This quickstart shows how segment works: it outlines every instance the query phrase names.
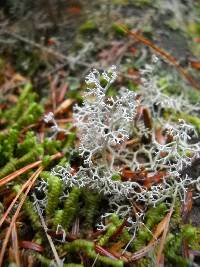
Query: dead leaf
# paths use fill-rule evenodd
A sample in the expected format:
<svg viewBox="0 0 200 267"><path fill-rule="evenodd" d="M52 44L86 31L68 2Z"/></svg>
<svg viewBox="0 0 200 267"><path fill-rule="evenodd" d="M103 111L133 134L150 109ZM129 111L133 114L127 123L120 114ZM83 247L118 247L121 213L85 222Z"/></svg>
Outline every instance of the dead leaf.
<svg viewBox="0 0 200 267"><path fill-rule="evenodd" d="M113 253L119 252L122 248L124 246L125 246L126 243L125 243L120 240L120 241L114 243L109 249L110 252Z"/></svg>
<svg viewBox="0 0 200 267"><path fill-rule="evenodd" d="M167 137L164 135L163 136L162 129L160 128L156 128L155 133L155 138L158 143L162 145L166 144Z"/></svg>
<svg viewBox="0 0 200 267"><path fill-rule="evenodd" d="M143 248L138 251L134 253L130 256L128 258L128 262L132 262L138 260L142 258L148 253L153 250L155 246L155 245L159 242L154 240L153 243L149 244ZM125 254L126 256L126 253Z"/></svg>
<svg viewBox="0 0 200 267"><path fill-rule="evenodd" d="M72 99L67 99L59 105L55 111L55 114L62 113L67 110L67 109L71 107L71 106L74 102L74 100Z"/></svg>
<svg viewBox="0 0 200 267"><path fill-rule="evenodd" d="M193 200L192 198L193 196L193 192L191 191L187 191L185 201L182 206L181 210L181 214L184 222L186 223L188 216L188 215L192 208L192 204Z"/></svg>
<svg viewBox="0 0 200 267"><path fill-rule="evenodd" d="M12 234L11 232L12 239L12 243L14 255L16 266L19 267L21 266L20 261L19 251L18 238L17 232L16 223L14 223L12 229Z"/></svg>
<svg viewBox="0 0 200 267"><path fill-rule="evenodd" d="M155 240L159 239L158 238L163 232L166 226L168 219L168 213L160 222L156 227L154 232L153 233L153 239L151 239L151 242L150 240L149 244L153 244Z"/></svg>
<svg viewBox="0 0 200 267"><path fill-rule="evenodd" d="M195 69L200 70L200 61L190 61L190 66Z"/></svg>
<svg viewBox="0 0 200 267"><path fill-rule="evenodd" d="M21 241L20 243L20 247L26 249L30 249L38 252L42 252L44 251L44 247L34 242L28 241Z"/></svg>

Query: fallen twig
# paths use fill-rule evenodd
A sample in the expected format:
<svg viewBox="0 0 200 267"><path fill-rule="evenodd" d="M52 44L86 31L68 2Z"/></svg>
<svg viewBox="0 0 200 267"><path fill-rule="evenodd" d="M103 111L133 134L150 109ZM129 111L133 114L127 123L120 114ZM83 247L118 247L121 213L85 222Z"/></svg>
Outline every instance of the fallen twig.
<svg viewBox="0 0 200 267"><path fill-rule="evenodd" d="M173 197L173 201L170 209L167 215L167 219L165 223L165 227L163 233L158 251L156 259L155 267L160 267L160 262L162 257L162 253L163 251L166 238L169 227L170 220L172 215L175 203L177 192L178 188L176 186L175 192Z"/></svg>
<svg viewBox="0 0 200 267"><path fill-rule="evenodd" d="M54 255L55 260L57 264L57 267L61 267L62 263L62 262L59 257L53 242L51 237L47 232L48 229L46 225L39 206L38 203L38 201L35 195L36 194L33 194L34 202L35 205L39 216L41 221L42 226L44 230L48 240L51 248Z"/></svg>
<svg viewBox="0 0 200 267"><path fill-rule="evenodd" d="M40 167L39 167L37 171L31 176L29 183L29 185L24 194L13 217L12 218L10 225L6 233L6 235L3 242L0 254L0 266L3 266L3 260L7 245L12 231L12 229L15 223L21 209L25 201L28 194L32 187L39 175L42 171L45 168L42 166Z"/></svg>
<svg viewBox="0 0 200 267"><path fill-rule="evenodd" d="M178 72L183 76L184 76L187 81L195 88L199 90L200 90L200 84L199 84L189 75L185 69L181 67L176 59L168 53L154 44L143 36L142 35L135 32L129 30L125 25L120 24L117 26L121 27L122 30L129 35L134 37L135 39L149 47L153 49L154 51L165 59L174 66L175 66Z"/></svg>
<svg viewBox="0 0 200 267"><path fill-rule="evenodd" d="M26 166L8 175L0 180L0 187L13 180L17 177L33 168L37 167L38 166L42 163L42 160L39 160ZM57 153L51 156L51 160L52 160L62 157L63 154L59 152L60 153Z"/></svg>
<svg viewBox="0 0 200 267"><path fill-rule="evenodd" d="M153 249L158 242L159 241L154 241L154 242L148 245L140 250L136 252L129 258L128 257L128 262L132 262L137 260L143 257L148 253L153 250Z"/></svg>
<svg viewBox="0 0 200 267"><path fill-rule="evenodd" d="M12 239L13 249L15 260L16 266L19 267L21 266L20 261L19 251L18 238L17 234L16 223L14 223L12 230Z"/></svg>

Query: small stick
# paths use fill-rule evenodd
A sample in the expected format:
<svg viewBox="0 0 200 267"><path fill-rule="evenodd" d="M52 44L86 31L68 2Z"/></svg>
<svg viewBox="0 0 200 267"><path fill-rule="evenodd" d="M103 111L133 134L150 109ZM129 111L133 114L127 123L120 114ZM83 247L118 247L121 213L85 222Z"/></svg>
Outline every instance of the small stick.
<svg viewBox="0 0 200 267"><path fill-rule="evenodd" d="M21 189L19 191L15 198L14 198L12 202L4 214L0 221L0 228L7 217L9 213L18 199L20 195L25 189L29 184L32 178L32 175L23 185ZM62 154L60 153L58 153L56 154L52 156L51 155L51 160L55 159L62 156ZM16 173L11 174L11 177L17 177L14 175L17 175L18 177L19 173L18 172L14 172ZM25 168L34 164L29 164L29 165L21 169L21 170L26 169L24 170L28 170L30 169ZM43 161L37 161L39 162L35 162L37 163L41 163ZM25 173L23 172L19 174Z"/></svg>
<svg viewBox="0 0 200 267"><path fill-rule="evenodd" d="M175 66L178 72L183 76L184 76L187 81L195 88L199 90L200 90L200 84L197 83L187 72L184 68L182 68L176 59L168 53L163 50L156 45L151 42L151 41L147 39L143 36L135 32L128 30L128 28L124 25L120 24L117 26L121 27L122 30L129 35L134 37L137 40L142 43L151 48L158 54L164 58L170 63L174 66Z"/></svg>
<svg viewBox="0 0 200 267"><path fill-rule="evenodd" d="M13 180L20 175L28 171L29 170L38 166L42 163L42 160L38 160L40 161L37 161L26 166L10 174L0 180L0 187ZM59 152L51 156L51 160L52 160L62 157L63 155L63 154Z"/></svg>
<svg viewBox="0 0 200 267"><path fill-rule="evenodd" d="M164 246L167 234L169 227L170 219L172 215L175 203L177 192L178 188L176 187L173 198L173 200L169 213L167 215L167 219L166 223L161 240L158 252L156 259L156 262L155 267L159 267L160 265L161 258L163 249L164 249Z"/></svg>
<svg viewBox="0 0 200 267"><path fill-rule="evenodd" d="M32 178L32 176L28 179L30 180L25 181L27 182L23 184L23 185L15 197L10 205L7 209L3 216L2 217L0 221L0 228L6 219L9 213L10 212L17 201L20 195L29 184Z"/></svg>
<svg viewBox="0 0 200 267"><path fill-rule="evenodd" d="M12 218L10 225L6 233L6 235L3 242L0 254L0 267L2 267L4 255L5 255L6 248L12 231L12 229L15 223L21 209L25 201L28 194L32 187L39 175L42 171L45 168L42 166L40 167L39 167L37 171L31 176L31 179L29 185L24 194L13 217Z"/></svg>
<svg viewBox="0 0 200 267"><path fill-rule="evenodd" d="M18 239L17 232L16 223L14 223L12 230L12 235L13 249L15 258L16 266L19 267L21 266L20 261L19 250Z"/></svg>
<svg viewBox="0 0 200 267"><path fill-rule="evenodd" d="M48 240L56 261L58 267L62 265L62 262L59 257L53 242L51 236L47 233L48 229L45 223L45 221L42 215L40 208L38 204L38 201L35 194L33 194L34 202L35 200L35 205L41 221L42 226L44 230Z"/></svg>

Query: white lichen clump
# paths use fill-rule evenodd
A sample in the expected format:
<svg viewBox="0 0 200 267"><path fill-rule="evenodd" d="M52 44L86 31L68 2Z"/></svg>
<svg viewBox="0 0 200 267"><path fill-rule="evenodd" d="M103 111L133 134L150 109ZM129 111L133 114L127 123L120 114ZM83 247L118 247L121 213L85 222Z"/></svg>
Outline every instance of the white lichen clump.
<svg viewBox="0 0 200 267"><path fill-rule="evenodd" d="M106 95L109 88L117 78L116 68L113 65L109 70L101 73L94 69L86 78L86 82L88 86L82 106L75 105L74 110L74 118L78 136L80 141L78 149L80 156L85 160L76 173L69 167L58 166L52 170L53 174L61 177L67 187L77 186L90 188L102 193L108 197L108 202L111 208L110 211L114 211L122 216L128 215L131 211L128 201L137 201L150 205L155 205L159 202L171 197L176 188L181 199L184 200L187 189L190 184L194 183L191 178L183 174L184 169L200 156L200 142L191 142L191 137L196 134L194 127L181 120L178 123L171 120L169 116L166 120L162 115L163 110L169 111L173 109L177 111L185 110L187 105L187 101L178 100L166 95L159 90L155 81L151 76L153 70L149 65L143 72L143 84L136 94L122 87L114 98ZM123 177L124 170L128 170L132 177ZM150 181L147 186L144 181ZM191 112L191 106L189 106Z"/></svg>
<svg viewBox="0 0 200 267"><path fill-rule="evenodd" d="M105 87L102 86L100 82L101 75L97 70L93 70L86 78L86 83L91 87L85 95L83 106L79 107L77 104L74 109L74 118L76 122L75 124L78 130L78 135L80 139L80 144L79 151L84 158L86 163L93 164L92 158L99 155L102 157L106 149L111 149L121 144L128 139L133 127L133 122L136 112L137 103L135 99L135 94L126 89L121 90L120 94L114 98L112 97L106 98L106 92L110 85L115 81L116 77L115 67L113 66L108 71L102 73L102 79L107 83Z"/></svg>

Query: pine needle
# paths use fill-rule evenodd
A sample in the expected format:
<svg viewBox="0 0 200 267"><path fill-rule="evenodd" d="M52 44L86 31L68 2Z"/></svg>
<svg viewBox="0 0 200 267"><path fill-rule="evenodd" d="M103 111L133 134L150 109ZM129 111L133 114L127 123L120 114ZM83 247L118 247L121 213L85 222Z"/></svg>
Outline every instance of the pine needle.
<svg viewBox="0 0 200 267"><path fill-rule="evenodd" d="M14 205L17 201L21 193L24 191L31 181L33 177L31 176L23 185L19 191L16 196L13 200L8 208L0 220L0 227L1 227L7 217L9 213L12 209ZM33 164L35 164L34 167L37 166L36 163L38 164L39 162L39 165L42 161L41 160L34 163L30 164L23 168L17 171L16 171L10 175L7 176L3 179L6 179L6 177L9 177L13 179L17 177L19 175L27 171L32 167L33 169ZM51 160L61 157L62 155L61 153L57 153L57 154L51 156Z"/></svg>
<svg viewBox="0 0 200 267"><path fill-rule="evenodd" d="M10 212L17 201L20 195L26 188L30 183L32 179L32 175L23 185L15 197L6 211L2 217L0 221L0 227L1 227L7 217L9 213Z"/></svg>
<svg viewBox="0 0 200 267"><path fill-rule="evenodd" d="M128 28L124 25L120 24L117 26L121 27L122 30L129 35L134 37L137 40L142 43L151 48L155 51L156 54L158 54L164 58L175 67L180 74L185 77L186 80L195 88L199 90L200 90L200 84L197 83L187 72L184 68L182 68L176 59L168 53L154 44L143 36L142 35L132 31L128 30Z"/></svg>
<svg viewBox="0 0 200 267"><path fill-rule="evenodd" d="M53 242L51 237L47 232L48 229L46 225L45 221L43 217L39 206L38 201L35 195L36 194L33 194L34 200L35 205L39 216L41 221L42 226L44 230L48 240L54 256L57 266L57 267L61 267L62 266L62 262L59 257Z"/></svg>
<svg viewBox="0 0 200 267"><path fill-rule="evenodd" d="M41 165L42 160L38 160L40 161L37 161L26 166L8 175L0 180L0 187L4 185L13 180L20 175L28 171L33 168L37 167L40 163Z"/></svg>
<svg viewBox="0 0 200 267"><path fill-rule="evenodd" d="M169 227L170 220L172 215L175 203L177 192L178 188L176 186L175 192L173 197L173 201L170 209L167 215L167 219L165 225L165 226L162 237L161 236L161 240L158 252L157 254L155 267L160 267L160 263L165 243L167 234Z"/></svg>
<svg viewBox="0 0 200 267"><path fill-rule="evenodd" d="M10 174L0 180L0 187L13 180L20 175L28 171L33 168L34 168L38 166L42 163L42 160L38 160L40 161L37 161L26 166ZM50 160L53 160L61 157L62 155L62 153L58 152L60 153L55 153L57 154L52 155Z"/></svg>
<svg viewBox="0 0 200 267"><path fill-rule="evenodd" d="M12 231L12 229L15 223L21 209L25 201L28 194L32 187L39 175L42 171L45 168L42 166L40 167L39 167L35 173L31 176L31 181L30 179L29 184L22 198L14 215L12 218L10 225L6 233L5 239L4 239L1 250L0 255L0 267L2 267L4 255L5 255L6 248Z"/></svg>
<svg viewBox="0 0 200 267"><path fill-rule="evenodd" d="M17 232L16 223L14 223L12 230L12 239L13 249L15 260L16 266L19 267L21 266L20 261L19 250L18 239Z"/></svg>

